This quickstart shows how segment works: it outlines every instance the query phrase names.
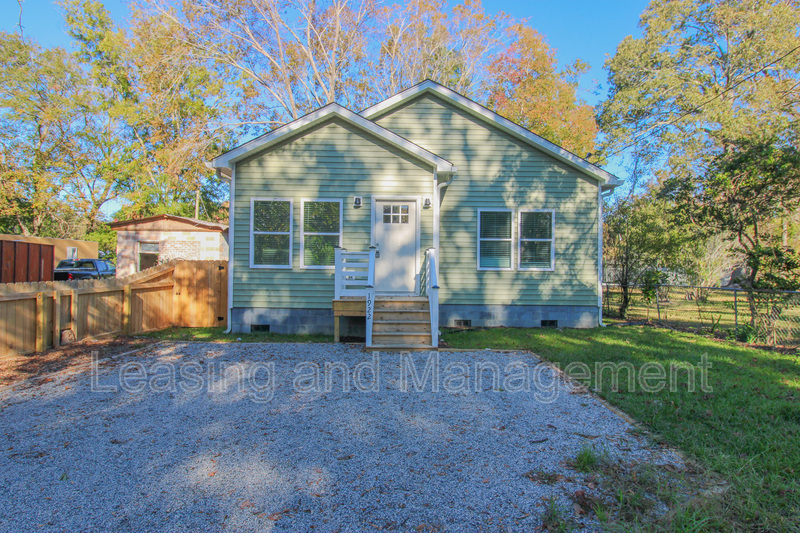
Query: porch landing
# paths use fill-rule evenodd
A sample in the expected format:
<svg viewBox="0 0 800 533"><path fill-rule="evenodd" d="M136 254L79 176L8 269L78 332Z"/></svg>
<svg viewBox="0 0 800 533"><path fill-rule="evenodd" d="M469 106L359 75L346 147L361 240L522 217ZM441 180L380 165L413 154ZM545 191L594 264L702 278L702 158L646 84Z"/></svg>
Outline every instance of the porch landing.
<svg viewBox="0 0 800 533"><path fill-rule="evenodd" d="M372 344L367 346L368 349L397 350L433 349L431 323L430 305L428 297L404 296L375 296L372 326ZM340 317L345 316L367 316L367 302L365 297L343 297L332 301L332 307L334 314L334 342L340 342Z"/></svg>

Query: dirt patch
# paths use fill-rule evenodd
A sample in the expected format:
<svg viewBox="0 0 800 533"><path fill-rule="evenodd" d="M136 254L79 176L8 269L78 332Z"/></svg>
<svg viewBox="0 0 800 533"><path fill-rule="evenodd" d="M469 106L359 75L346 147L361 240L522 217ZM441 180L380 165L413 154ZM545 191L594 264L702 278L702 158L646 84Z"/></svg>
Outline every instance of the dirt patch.
<svg viewBox="0 0 800 533"><path fill-rule="evenodd" d="M155 343L155 339L120 336L101 340L88 340L77 342L41 353L35 354L14 356L3 360L0 364L0 388L19 383L33 377L60 371L72 367L90 363L92 352L98 352L98 359L104 359Z"/></svg>

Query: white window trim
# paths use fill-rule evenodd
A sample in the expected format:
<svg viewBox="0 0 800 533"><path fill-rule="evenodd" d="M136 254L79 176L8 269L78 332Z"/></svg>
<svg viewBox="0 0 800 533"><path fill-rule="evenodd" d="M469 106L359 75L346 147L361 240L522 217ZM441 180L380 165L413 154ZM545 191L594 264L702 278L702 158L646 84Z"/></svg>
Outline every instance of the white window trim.
<svg viewBox="0 0 800 533"><path fill-rule="evenodd" d="M292 269L293 251L293 199L289 198L263 197L252 197L250 200L250 226L249 267L255 269ZM258 234L273 235L286 235L287 232L272 232L254 231L254 205L256 201L275 201L288 202L290 206L289 242L289 265L262 265L254 263L254 235Z"/></svg>
<svg viewBox="0 0 800 533"><path fill-rule="evenodd" d="M343 240L343 200L334 198L303 198L301 201L301 214L300 218L301 224L300 261L300 269L330 270L334 270L336 265L305 265L304 259L305 239L307 235L339 236L338 245L341 249ZM327 233L305 232L305 204L308 202L323 202L338 203L340 208L339 213L339 233Z"/></svg>
<svg viewBox="0 0 800 533"><path fill-rule="evenodd" d="M513 271L515 266L514 257L514 219L515 213L513 209L494 209L486 208L484 209L478 209L477 226L476 230L477 244L477 250L476 265L478 271ZM507 212L511 213L511 234L509 238L490 238L482 239L480 235L482 212ZM492 267L481 267L480 255L481 251L481 240L485 241L510 242L510 266L506 268Z"/></svg>
<svg viewBox="0 0 800 533"><path fill-rule="evenodd" d="M517 245L518 250L517 259L517 267L519 271L539 271L550 272L555 271L555 209L521 209L517 218L517 236L518 234ZM544 212L551 213L551 239L544 239L522 238L521 225L522 213L536 213ZM550 268L530 267L521 267L521 260L522 254L521 249L523 241L528 242L551 242Z"/></svg>

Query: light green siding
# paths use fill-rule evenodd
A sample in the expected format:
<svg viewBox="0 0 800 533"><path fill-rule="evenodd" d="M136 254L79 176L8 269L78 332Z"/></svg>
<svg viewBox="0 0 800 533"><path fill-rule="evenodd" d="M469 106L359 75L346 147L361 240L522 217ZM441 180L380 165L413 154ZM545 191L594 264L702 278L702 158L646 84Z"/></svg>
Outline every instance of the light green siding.
<svg viewBox="0 0 800 533"><path fill-rule="evenodd" d="M343 246L350 251L365 251L369 249L371 232L371 199L372 195L391 196L432 196L433 170L391 146L340 121L334 120L239 163L235 166L233 308L330 308L334 295L332 270L308 270L300 268L301 199L328 198L341 198L343 202ZM250 237L250 199L254 197L293 198L293 235L292 270L249 268ZM432 246L432 209L420 209L421 251ZM364 206L356 210L352 203L352 196L363 196Z"/></svg>
<svg viewBox="0 0 800 533"><path fill-rule="evenodd" d="M598 294L598 186L596 182L540 151L477 119L450 103L435 96L424 94L374 121L451 162L459 168L454 180L446 190L442 205L440 239L440 303L447 304L552 305L596 306ZM555 209L555 272L505 271L477 271L477 214L478 210L491 208L534 209ZM515 218L514 236L518 232ZM514 260L518 251L515 245Z"/></svg>

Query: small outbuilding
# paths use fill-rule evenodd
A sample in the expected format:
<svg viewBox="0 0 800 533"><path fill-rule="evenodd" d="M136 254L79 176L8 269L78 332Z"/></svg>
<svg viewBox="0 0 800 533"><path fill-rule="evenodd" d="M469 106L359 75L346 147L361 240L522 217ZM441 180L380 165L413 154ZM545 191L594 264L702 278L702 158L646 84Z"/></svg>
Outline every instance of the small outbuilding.
<svg viewBox="0 0 800 533"><path fill-rule="evenodd" d="M109 226L117 232L117 276L125 276L173 259L198 260L228 260L228 225L167 214L144 218L113 222Z"/></svg>

